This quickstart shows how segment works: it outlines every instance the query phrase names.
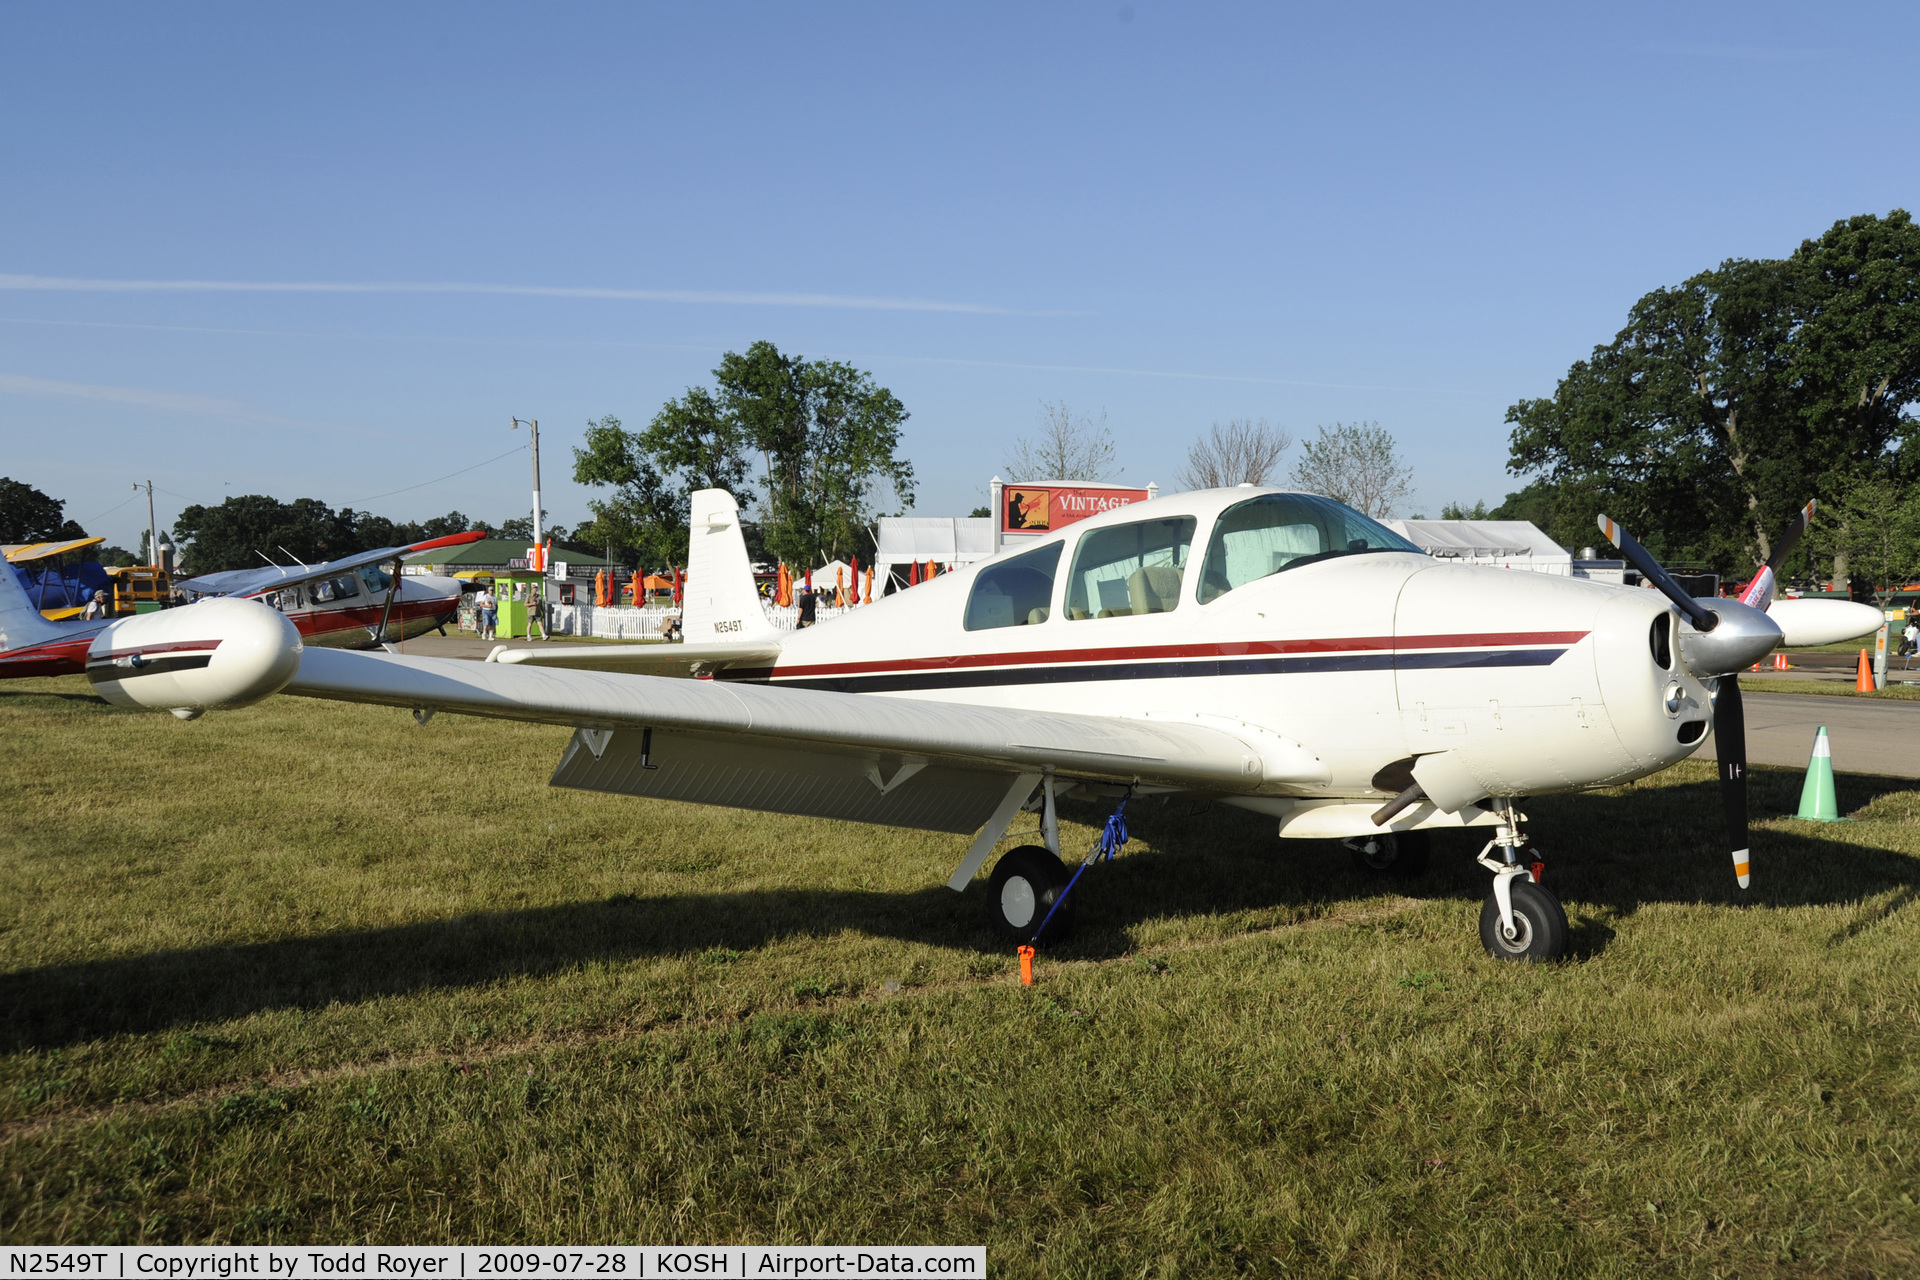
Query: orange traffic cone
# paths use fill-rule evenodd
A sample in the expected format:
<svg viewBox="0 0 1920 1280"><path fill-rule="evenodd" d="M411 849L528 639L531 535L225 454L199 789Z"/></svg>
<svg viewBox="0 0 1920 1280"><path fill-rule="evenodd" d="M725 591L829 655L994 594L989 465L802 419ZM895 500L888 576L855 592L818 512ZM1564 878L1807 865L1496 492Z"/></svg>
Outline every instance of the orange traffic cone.
<svg viewBox="0 0 1920 1280"><path fill-rule="evenodd" d="M1860 692L1875 692L1875 684L1868 650L1863 648L1860 652L1858 664L1856 683L1856 690Z"/></svg>
<svg viewBox="0 0 1920 1280"><path fill-rule="evenodd" d="M1776 652L1774 655L1774 669L1780 671L1786 671L1791 669L1791 665L1787 659L1787 655L1782 652Z"/></svg>

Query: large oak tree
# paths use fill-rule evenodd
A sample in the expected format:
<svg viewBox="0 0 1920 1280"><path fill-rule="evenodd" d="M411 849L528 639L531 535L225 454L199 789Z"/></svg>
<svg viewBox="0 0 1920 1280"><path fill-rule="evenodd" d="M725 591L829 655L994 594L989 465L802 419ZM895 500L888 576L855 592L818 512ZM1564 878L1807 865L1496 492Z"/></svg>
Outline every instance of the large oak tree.
<svg viewBox="0 0 1920 1280"><path fill-rule="evenodd" d="M1497 514L1533 519L1568 546L1594 541L1593 516L1602 508L1636 530L1661 555L1709 561L1729 573L1744 573L1768 555L1772 538L1809 496L1834 504L1861 484L1880 483L1901 490L1917 477L1912 405L1920 393L1920 229L1903 209L1882 217L1863 215L1842 221L1783 260L1733 260L1639 299L1614 340L1571 368L1551 397L1519 401L1506 414L1512 428L1510 470L1534 479Z"/></svg>

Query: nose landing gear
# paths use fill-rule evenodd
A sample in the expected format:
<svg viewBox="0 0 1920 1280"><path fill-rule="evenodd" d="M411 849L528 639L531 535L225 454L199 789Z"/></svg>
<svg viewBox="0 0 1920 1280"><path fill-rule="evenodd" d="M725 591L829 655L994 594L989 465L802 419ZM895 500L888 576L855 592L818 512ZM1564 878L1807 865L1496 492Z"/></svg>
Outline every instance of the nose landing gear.
<svg viewBox="0 0 1920 1280"><path fill-rule="evenodd" d="M1569 930L1566 916L1556 897L1537 882L1542 864L1522 856L1532 851L1521 831L1521 821L1510 798L1500 799L1501 824L1476 861L1494 874L1493 891L1482 908L1480 927L1482 941L1490 957L1518 961L1543 961L1561 958L1566 952Z"/></svg>

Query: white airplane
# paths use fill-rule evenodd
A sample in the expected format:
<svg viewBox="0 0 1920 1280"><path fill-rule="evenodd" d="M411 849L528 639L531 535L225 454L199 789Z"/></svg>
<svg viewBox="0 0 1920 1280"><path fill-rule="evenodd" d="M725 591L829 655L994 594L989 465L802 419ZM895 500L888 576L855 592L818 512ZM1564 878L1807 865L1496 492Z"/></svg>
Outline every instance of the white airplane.
<svg viewBox="0 0 1920 1280"><path fill-rule="evenodd" d="M253 601L218 599L113 623L93 643L86 670L97 692L114 704L169 710L184 719L280 693L406 707L422 725L442 711L573 726L552 785L976 835L947 883L964 890L1020 810L1040 811L1044 845L1014 848L996 863L985 898L991 925L1015 943L1060 941L1074 924L1054 809L1059 795L1104 799L1176 793L1217 799L1273 817L1282 836L1341 840L1373 869L1417 871L1433 829L1486 828L1480 863L1494 876L1479 932L1492 956L1543 961L1564 954L1568 924L1525 837L1521 798L1618 785L1687 758L1717 723L1735 872L1748 884L1743 731L1736 674L1784 640L1762 605L1688 598L1634 540L1602 518L1603 528L1662 593L1434 560L1369 518L1321 496L1250 487L1185 493L1109 512L806 631L780 634L761 611L733 498L718 489L694 494L684 644L496 650L486 663L305 647L287 618Z"/></svg>

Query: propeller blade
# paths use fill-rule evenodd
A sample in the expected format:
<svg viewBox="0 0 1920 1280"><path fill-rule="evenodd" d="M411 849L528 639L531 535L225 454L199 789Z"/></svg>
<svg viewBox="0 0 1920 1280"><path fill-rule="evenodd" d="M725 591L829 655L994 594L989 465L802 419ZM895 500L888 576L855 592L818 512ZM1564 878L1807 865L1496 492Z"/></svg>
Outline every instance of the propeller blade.
<svg viewBox="0 0 1920 1280"><path fill-rule="evenodd" d="M1776 542L1766 562L1767 567L1777 571L1805 533L1818 507L1817 500L1808 500L1796 518Z"/></svg>
<svg viewBox="0 0 1920 1280"><path fill-rule="evenodd" d="M1698 632L1704 633L1712 631L1719 621L1718 617L1681 589L1643 546L1622 527L1605 515L1600 515L1597 520L1601 532L1621 550L1626 559L1676 605Z"/></svg>
<svg viewBox="0 0 1920 1280"><path fill-rule="evenodd" d="M1715 748L1718 759L1721 796L1734 867L1739 886L1744 890L1750 886L1750 860L1748 823L1747 768L1743 702L1737 676L1727 675L1720 678L1713 702Z"/></svg>
<svg viewBox="0 0 1920 1280"><path fill-rule="evenodd" d="M1800 540L1817 509L1817 500L1810 500L1774 545L1771 554L1739 596L1741 603L1767 612L1775 598L1778 569Z"/></svg>

